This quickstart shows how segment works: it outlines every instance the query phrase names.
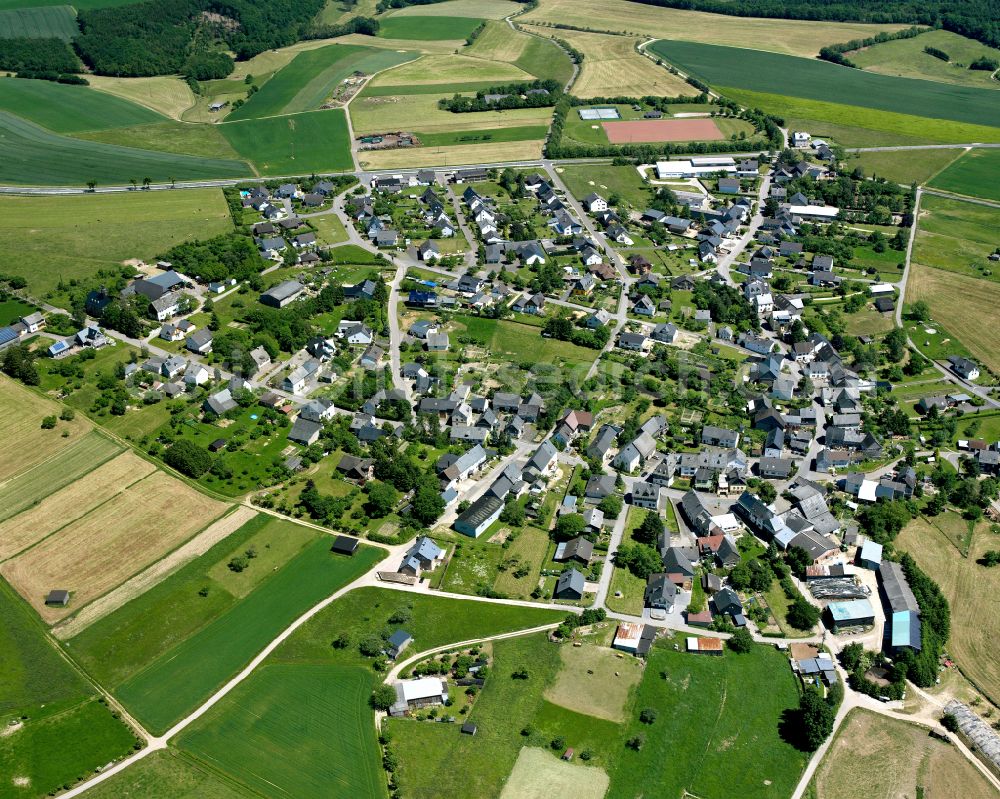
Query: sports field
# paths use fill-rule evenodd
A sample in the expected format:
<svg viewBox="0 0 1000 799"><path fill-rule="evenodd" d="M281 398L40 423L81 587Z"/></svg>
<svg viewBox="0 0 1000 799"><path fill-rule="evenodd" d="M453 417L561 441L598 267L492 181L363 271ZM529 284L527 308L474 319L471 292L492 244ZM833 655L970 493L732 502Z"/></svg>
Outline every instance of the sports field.
<svg viewBox="0 0 1000 799"><path fill-rule="evenodd" d="M943 30L931 30L916 37L885 42L847 54L847 58L866 70L883 74L932 80L955 84L995 89L1000 89L1000 82L992 79L990 70L968 70L968 65L980 57L1000 60L1000 50L951 32ZM923 51L925 47L932 47L947 53L951 59L947 62Z"/></svg>
<svg viewBox="0 0 1000 799"><path fill-rule="evenodd" d="M563 646L559 649L562 665L554 682L545 692L545 697L548 701L579 713L616 722L625 722L625 712L631 691L642 678L642 662L633 658L620 658L617 652L607 647L589 644L581 646Z"/></svg>
<svg viewBox="0 0 1000 799"><path fill-rule="evenodd" d="M722 86L718 89L728 97L744 105L761 109L784 118L788 126L795 130L807 130L815 136L833 139L842 146L855 147L894 146L906 144L988 142L1000 142L1000 128L942 119L935 119L862 107L858 105L834 103Z"/></svg>
<svg viewBox="0 0 1000 799"><path fill-rule="evenodd" d="M606 122L601 123L611 144L689 141L696 140L701 141L720 140L724 137L714 119L661 119Z"/></svg>
<svg viewBox="0 0 1000 799"><path fill-rule="evenodd" d="M155 467L130 451L122 453L101 465L97 465L108 450L119 451L115 445L93 433L64 456L32 471L50 473L57 483L62 476L66 457L82 458L81 448L86 444L86 455L89 465L85 472L77 471L78 479L57 490L40 499L33 490L34 504L27 502L28 496L15 496L12 505L26 509L0 522L0 561L11 557L60 529L76 521L154 471ZM26 489L35 489L29 484Z"/></svg>
<svg viewBox="0 0 1000 799"><path fill-rule="evenodd" d="M499 799L549 799L553 797L572 797L576 799L603 799L609 783L607 774L602 770L594 767L562 761L555 753L534 747L523 747Z"/></svg>
<svg viewBox="0 0 1000 799"><path fill-rule="evenodd" d="M58 38L68 41L79 33L73 8L68 5L55 5L57 6L23 8L0 10L0 38Z"/></svg>
<svg viewBox="0 0 1000 799"><path fill-rule="evenodd" d="M485 20L469 17L421 16L417 17L411 16L398 17L391 14L380 19L378 35L383 38L404 40L464 40Z"/></svg>
<svg viewBox="0 0 1000 799"><path fill-rule="evenodd" d="M62 280L91 278L98 270L113 267L130 258L150 259L176 244L191 240L209 238L232 229L227 204L219 188L186 190L85 195L69 197L0 197L0 272L22 276L27 279L31 295L43 298Z"/></svg>
<svg viewBox="0 0 1000 799"><path fill-rule="evenodd" d="M376 734L368 701L376 677L370 669L323 664L264 665L221 703L178 737L177 746L264 795L344 798L386 796L385 775L379 762Z"/></svg>
<svg viewBox="0 0 1000 799"><path fill-rule="evenodd" d="M353 168L347 123L344 111L339 108L223 124L220 128L235 150L254 165L260 174L270 175L307 174L313 172L345 171Z"/></svg>
<svg viewBox="0 0 1000 799"><path fill-rule="evenodd" d="M272 77L243 105L229 114L226 120L233 121L315 110L321 107L333 94L338 85L355 71L371 74L413 59L417 54L348 45L331 45L302 52Z"/></svg>
<svg viewBox="0 0 1000 799"><path fill-rule="evenodd" d="M47 517L38 521L52 534L2 565L0 572L39 613L49 623L57 621L126 580L179 545L220 515L226 506L195 491L182 482L161 472L155 472L95 506L68 526L63 526L63 518ZM48 591L56 587L68 590L73 595L67 608L48 607L43 602ZM65 511L68 506L62 499L75 495L72 484L59 493L68 492L49 507ZM105 471L117 467L109 463Z"/></svg>
<svg viewBox="0 0 1000 799"><path fill-rule="evenodd" d="M974 149L965 153L933 178L928 186L963 195L991 200L1000 201L1000 149Z"/></svg>
<svg viewBox="0 0 1000 799"><path fill-rule="evenodd" d="M5 481L42 463L51 460L54 465L61 452L85 436L91 429L90 422L79 416L71 422L61 422L53 429L45 430L41 428L41 420L48 416L58 416L62 406L27 389L5 376L0 376L0 432L3 442L0 452L0 481ZM70 432L69 436L63 437L63 431Z"/></svg>
<svg viewBox="0 0 1000 799"><path fill-rule="evenodd" d="M650 45L650 51L714 87L732 87L758 92L773 93L813 100L854 105L875 109L1000 128L1000 104L994 91L972 87L963 87L926 80L886 76L848 68L815 59L806 59L755 50L678 41L661 40Z"/></svg>
<svg viewBox="0 0 1000 799"><path fill-rule="evenodd" d="M953 746L929 735L927 729L900 720L887 718L857 707L848 714L820 764L811 785L811 795L819 799L852 799L857 796L858 785L864 783L866 795L883 797L938 796L967 797L971 799L987 799L996 795L995 790L973 765Z"/></svg>
<svg viewBox="0 0 1000 799"><path fill-rule="evenodd" d="M125 185L133 178L139 181L148 176L153 182L161 182L248 176L252 173L245 163L235 160L212 159L157 152L81 140L56 134L12 114L0 111L0 136L4 142L4 158L0 160L0 181L19 185L66 185L81 186L91 181L104 185L108 184Z"/></svg>
<svg viewBox="0 0 1000 799"><path fill-rule="evenodd" d="M897 539L897 548L910 553L919 565L941 588L951 607L951 630L948 647L949 654L975 686L994 702L1000 700L1000 662L994 657L996 636L1000 633L1000 619L992 609L994 604L992 599L1000 588L1000 573L995 569L984 568L976 562L988 550L997 548L996 535L991 532L989 523L981 522L976 525L968 550L968 556L964 557L954 540L923 518L917 518L904 529Z"/></svg>
<svg viewBox="0 0 1000 799"><path fill-rule="evenodd" d="M51 81L18 79L14 80L0 80L0 110L15 114L56 133L70 133L119 127L162 121L164 117L151 109L114 95L85 87L61 84Z"/></svg>
<svg viewBox="0 0 1000 799"><path fill-rule="evenodd" d="M714 44L751 43L754 48L812 58L825 45L873 36L880 31L895 31L908 26L772 19L731 16L653 6L621 0L541 0L538 7L519 17L518 22L542 21L561 25L576 19L577 25L595 30L667 39L677 39Z"/></svg>

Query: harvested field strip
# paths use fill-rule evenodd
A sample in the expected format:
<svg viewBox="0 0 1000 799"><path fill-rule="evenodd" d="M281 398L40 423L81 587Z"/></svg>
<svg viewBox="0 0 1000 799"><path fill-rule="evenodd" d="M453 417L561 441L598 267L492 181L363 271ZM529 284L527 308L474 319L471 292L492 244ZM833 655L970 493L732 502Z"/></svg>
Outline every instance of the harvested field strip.
<svg viewBox="0 0 1000 799"><path fill-rule="evenodd" d="M93 430L66 450L53 457L50 462L41 463L0 485L0 523L24 511L107 461L122 451L122 447L100 433ZM0 539L0 559L3 559L4 542Z"/></svg>
<svg viewBox="0 0 1000 799"><path fill-rule="evenodd" d="M605 122L603 126L610 142L614 144L629 143L718 140L724 137L713 119L667 119L665 120L644 120Z"/></svg>
<svg viewBox="0 0 1000 799"><path fill-rule="evenodd" d="M244 506L238 506L235 511L220 519L192 539L125 583L91 603L70 619L53 629L53 634L62 641L78 634L95 622L118 609L134 598L144 593L181 568L206 552L256 516L256 512Z"/></svg>
<svg viewBox="0 0 1000 799"><path fill-rule="evenodd" d="M383 554L382 550L365 546L350 558L330 554L330 537L323 535L231 609L176 646L165 652L149 666L131 677L117 688L116 695L147 728L161 733L193 709L256 655L276 636L301 614L369 569Z"/></svg>
<svg viewBox="0 0 1000 799"><path fill-rule="evenodd" d="M1000 106L992 90L958 86L918 79L900 78L870 73L822 61L741 48L662 40L649 45L651 52L712 86L731 86L752 91L777 93L814 100L855 105L880 110L989 126L1000 126Z"/></svg>
<svg viewBox="0 0 1000 799"><path fill-rule="evenodd" d="M58 416L63 406L36 394L4 376L0 376L0 441L4 442L0 449L0 480L7 480L53 458L83 437L91 428L91 424L80 415L71 422L61 422L54 429L45 430L41 428L41 421L48 416ZM61 431L68 431L70 435L64 438Z"/></svg>
<svg viewBox="0 0 1000 799"><path fill-rule="evenodd" d="M3 522L0 526L0 560L5 560L40 542L102 505L154 471L153 465L129 451L121 454L40 501L31 508Z"/></svg>
<svg viewBox="0 0 1000 799"><path fill-rule="evenodd" d="M554 754L538 747L522 747L513 770L499 799L546 799L553 796L581 799L602 799L606 794L609 784L608 774L602 769L563 761Z"/></svg>
<svg viewBox="0 0 1000 799"><path fill-rule="evenodd" d="M469 56L468 55L427 56L389 70L375 77L372 82L375 85L407 85L448 84L473 80L490 80L495 84L499 84L522 80L531 80L531 75L512 65L501 62L493 62Z"/></svg>
<svg viewBox="0 0 1000 799"><path fill-rule="evenodd" d="M220 514L226 506L195 491L182 482L161 472L155 472L93 510L75 523L18 556L4 563L0 571L48 623L58 621L126 580L178 546ZM44 603L45 593L56 587L69 590L73 596L69 607L63 608L47 607Z"/></svg>
<svg viewBox="0 0 1000 799"><path fill-rule="evenodd" d="M516 62L521 55L529 41L527 36L512 31L506 21L487 21L485 27L471 47L467 49L466 54L472 56L497 61Z"/></svg>

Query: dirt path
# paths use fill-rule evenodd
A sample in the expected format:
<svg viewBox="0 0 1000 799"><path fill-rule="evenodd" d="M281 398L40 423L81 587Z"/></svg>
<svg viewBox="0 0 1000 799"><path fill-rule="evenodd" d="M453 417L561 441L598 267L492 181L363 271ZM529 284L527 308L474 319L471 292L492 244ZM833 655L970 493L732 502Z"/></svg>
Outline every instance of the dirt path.
<svg viewBox="0 0 1000 799"><path fill-rule="evenodd" d="M51 630L58 640L66 640L78 634L97 621L153 587L175 571L206 552L256 515L251 508L239 506L234 512L217 521L192 539L117 588L86 606L76 615Z"/></svg>

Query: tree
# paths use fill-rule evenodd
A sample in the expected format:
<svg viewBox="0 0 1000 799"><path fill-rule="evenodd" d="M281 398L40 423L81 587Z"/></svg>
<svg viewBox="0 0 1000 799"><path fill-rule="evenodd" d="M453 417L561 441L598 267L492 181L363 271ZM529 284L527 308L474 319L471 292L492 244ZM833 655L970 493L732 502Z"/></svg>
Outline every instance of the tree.
<svg viewBox="0 0 1000 799"><path fill-rule="evenodd" d="M54 415L50 415L43 418L41 422L41 429L52 429L56 426L57 422L57 417Z"/></svg>
<svg viewBox="0 0 1000 799"><path fill-rule="evenodd" d="M608 519L615 519L620 515L623 505L622 498L616 494L610 494L601 500L597 507L604 515Z"/></svg>
<svg viewBox="0 0 1000 799"><path fill-rule="evenodd" d="M364 486L364 491L367 496L365 507L366 512L373 518L382 518L391 513L398 500L398 492L392 485L379 481L370 481Z"/></svg>
<svg viewBox="0 0 1000 799"><path fill-rule="evenodd" d="M807 751L816 751L829 736L832 731L835 717L835 711L815 689L808 688L802 692L800 699L799 710L803 736L803 748Z"/></svg>
<svg viewBox="0 0 1000 799"><path fill-rule="evenodd" d="M658 715L655 708L645 708L640 712L639 717L640 722L649 725L653 724L656 720Z"/></svg>
<svg viewBox="0 0 1000 799"><path fill-rule="evenodd" d="M941 718L941 724L946 730L953 733L957 733L959 729L958 720L954 714L950 713L944 713Z"/></svg>
<svg viewBox="0 0 1000 799"><path fill-rule="evenodd" d="M994 567L1000 565L1000 550L988 550L977 562L986 567Z"/></svg>
<svg viewBox="0 0 1000 799"><path fill-rule="evenodd" d="M583 530L586 524L581 514L565 514L557 520L554 530L555 538L561 541L567 540L578 536Z"/></svg>
<svg viewBox="0 0 1000 799"><path fill-rule="evenodd" d="M510 500L505 506L500 518L504 523L515 527L523 526L525 519L525 512L523 507L517 500Z"/></svg>
<svg viewBox="0 0 1000 799"><path fill-rule="evenodd" d="M647 511L645 517L640 525L632 534L634 540L644 544L655 545L664 531L664 527L663 522L656 511Z"/></svg>
<svg viewBox="0 0 1000 799"><path fill-rule="evenodd" d="M164 453L164 461L170 466L188 477L197 478L201 476L211 467L212 459L207 451L188 439L179 439Z"/></svg>
<svg viewBox="0 0 1000 799"><path fill-rule="evenodd" d="M439 518L445 507L444 501L441 497L439 491L430 485L424 484L418 488L414 497L411 510L412 516L427 527Z"/></svg>
<svg viewBox="0 0 1000 799"><path fill-rule="evenodd" d="M923 300L919 300L910 305L910 317L917 321L926 322L931 318L931 314L929 304Z"/></svg>
<svg viewBox="0 0 1000 799"><path fill-rule="evenodd" d="M614 556L615 565L628 569L632 574L645 580L652 574L663 570L663 562L659 553L655 548L644 544L635 544L623 543L619 547Z"/></svg>
<svg viewBox="0 0 1000 799"><path fill-rule="evenodd" d="M778 495L775 487L772 483L765 481L761 481L757 487L757 494L761 501L768 504L774 501Z"/></svg>
<svg viewBox="0 0 1000 799"><path fill-rule="evenodd" d="M373 692L370 701L371 706L377 710L386 711L396 702L397 698L396 692L393 686L385 684L380 684Z"/></svg>
<svg viewBox="0 0 1000 799"><path fill-rule="evenodd" d="M818 623L820 616L820 609L811 604L799 593L790 605L786 614L786 619L790 625L799 630L810 630Z"/></svg>
<svg viewBox="0 0 1000 799"><path fill-rule="evenodd" d="M750 632L744 627L736 630L733 634L727 641L728 648L737 653L742 654L748 653L752 650L754 642Z"/></svg>

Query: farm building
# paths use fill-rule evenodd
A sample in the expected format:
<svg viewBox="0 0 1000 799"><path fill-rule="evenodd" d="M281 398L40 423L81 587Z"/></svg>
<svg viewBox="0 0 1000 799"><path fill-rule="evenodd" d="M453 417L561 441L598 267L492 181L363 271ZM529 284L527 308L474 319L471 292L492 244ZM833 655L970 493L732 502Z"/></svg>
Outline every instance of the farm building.
<svg viewBox="0 0 1000 799"><path fill-rule="evenodd" d="M49 592L46 598L45 603L46 605L54 607L66 607L68 604L70 596L69 591L61 589L56 589Z"/></svg>
<svg viewBox="0 0 1000 799"><path fill-rule="evenodd" d="M413 641L412 636L407 632L403 630L398 630L388 637L386 651L387 656L395 660Z"/></svg>
<svg viewBox="0 0 1000 799"><path fill-rule="evenodd" d="M498 519L504 507L503 502L494 496L487 494L478 499L464 512L458 518L454 524L455 530L465 535L475 538L479 537L492 524Z"/></svg>
<svg viewBox="0 0 1000 799"><path fill-rule="evenodd" d="M343 554L351 556L357 551L359 544L358 539L345 536L337 536L332 546L331 551L339 554Z"/></svg>
<svg viewBox="0 0 1000 799"><path fill-rule="evenodd" d="M848 601L830 603L826 609L831 623L831 629L836 632L848 627L868 626L874 623L874 610L868 598Z"/></svg>
<svg viewBox="0 0 1000 799"><path fill-rule="evenodd" d="M278 308L282 308L294 300L304 290L304 286L297 281L292 280L283 282L261 294L259 300L262 304Z"/></svg>
<svg viewBox="0 0 1000 799"><path fill-rule="evenodd" d="M883 548L881 544L871 540L866 540L858 551L857 558L857 565L874 571L879 569L882 559Z"/></svg>
<svg viewBox="0 0 1000 799"><path fill-rule="evenodd" d="M390 714L394 716L402 716L416 709L444 704L448 700L447 682L435 677L398 681L395 686L397 700L390 709Z"/></svg>
<svg viewBox="0 0 1000 799"><path fill-rule="evenodd" d="M686 651L690 653L703 654L715 656L723 656L723 643L722 639L710 637L686 637Z"/></svg>
<svg viewBox="0 0 1000 799"><path fill-rule="evenodd" d="M641 637L643 624L635 623L630 623L622 622L618 626L612 646L616 649L633 653L637 650Z"/></svg>

